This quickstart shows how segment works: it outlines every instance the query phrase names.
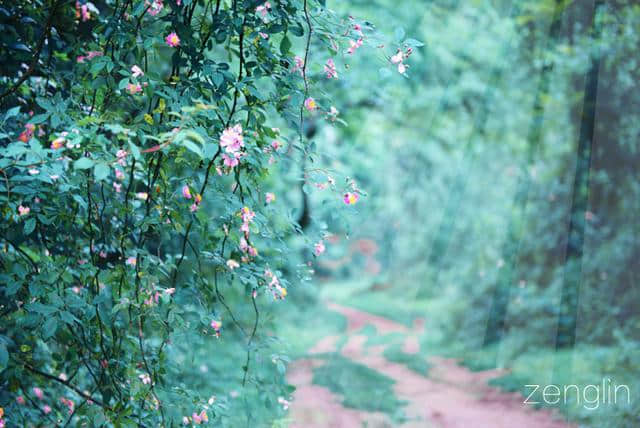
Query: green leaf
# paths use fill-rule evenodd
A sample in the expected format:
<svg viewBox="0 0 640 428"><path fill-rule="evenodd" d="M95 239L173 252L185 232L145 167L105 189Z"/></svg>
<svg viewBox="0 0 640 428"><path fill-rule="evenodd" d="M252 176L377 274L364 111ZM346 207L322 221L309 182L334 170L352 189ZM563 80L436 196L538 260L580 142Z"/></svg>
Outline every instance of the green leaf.
<svg viewBox="0 0 640 428"><path fill-rule="evenodd" d="M424 46L424 43L419 41L415 39L409 38L404 41L405 44L414 47L420 47Z"/></svg>
<svg viewBox="0 0 640 428"><path fill-rule="evenodd" d="M8 353L6 346L4 343L0 342L0 371L4 370L7 367L9 354Z"/></svg>
<svg viewBox="0 0 640 428"><path fill-rule="evenodd" d="M29 303L25 305L25 307L28 311L32 312L36 312L45 315L50 315L56 312L57 308L53 306L47 305L46 305L36 302L32 303Z"/></svg>
<svg viewBox="0 0 640 428"><path fill-rule="evenodd" d="M394 33L396 42L400 42L404 39L405 35L405 31L403 28L399 27L397 27Z"/></svg>
<svg viewBox="0 0 640 428"><path fill-rule="evenodd" d="M131 150L131 152L135 159L138 160L140 159L141 155L140 148L139 150L138 146L131 142L129 142L129 146Z"/></svg>
<svg viewBox="0 0 640 428"><path fill-rule="evenodd" d="M94 161L86 157L83 157L74 162L74 169L78 169L82 170L90 168L94 165Z"/></svg>
<svg viewBox="0 0 640 428"><path fill-rule="evenodd" d="M94 174L96 181L101 181L105 179L109 176L110 170L109 166L105 163L102 162L98 163L94 166Z"/></svg>
<svg viewBox="0 0 640 428"><path fill-rule="evenodd" d="M196 154L200 157L201 157L202 159L203 155L202 151L198 145L191 141L187 139L185 139L183 143L186 148Z"/></svg>
<svg viewBox="0 0 640 428"><path fill-rule="evenodd" d="M282 40L280 44L280 53L283 55L287 55L292 45L291 42L287 36L285 36Z"/></svg>
<svg viewBox="0 0 640 428"><path fill-rule="evenodd" d="M57 318L53 317L49 317L45 322L42 330L44 339L48 339L54 335L57 329Z"/></svg>
<svg viewBox="0 0 640 428"><path fill-rule="evenodd" d="M67 311L62 311L60 314L61 320L68 324L73 324L75 320L76 321L79 321L73 314Z"/></svg>
<svg viewBox="0 0 640 428"><path fill-rule="evenodd" d="M29 235L35 228L36 222L35 218L31 217L33 218L29 218L25 223L23 231L25 235Z"/></svg>

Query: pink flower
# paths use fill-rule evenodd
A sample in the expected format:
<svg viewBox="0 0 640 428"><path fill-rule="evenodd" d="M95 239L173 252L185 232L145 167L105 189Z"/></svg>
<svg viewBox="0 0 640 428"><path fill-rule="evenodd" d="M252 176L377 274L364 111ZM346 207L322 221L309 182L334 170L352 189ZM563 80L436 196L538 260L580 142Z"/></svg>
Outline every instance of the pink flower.
<svg viewBox="0 0 640 428"><path fill-rule="evenodd" d="M338 74L333 59L329 58L331 59L328 59L324 67L324 70L326 74L326 77L330 79L333 78L338 78Z"/></svg>
<svg viewBox="0 0 640 428"><path fill-rule="evenodd" d="M133 256L126 258L126 264L130 266L136 266L137 262L137 258Z"/></svg>
<svg viewBox="0 0 640 428"><path fill-rule="evenodd" d="M92 58L102 56L105 54L101 51L88 51L87 54L86 59L89 60L94 59Z"/></svg>
<svg viewBox="0 0 640 428"><path fill-rule="evenodd" d="M271 202L275 201L276 198L274 193L270 192L267 192L265 195L265 200L267 204L271 203Z"/></svg>
<svg viewBox="0 0 640 428"><path fill-rule="evenodd" d="M18 207L18 211L20 216L25 216L29 214L31 208L20 205Z"/></svg>
<svg viewBox="0 0 640 428"><path fill-rule="evenodd" d="M50 406L46 405L44 405L42 409L45 414L49 414L51 411L52 410Z"/></svg>
<svg viewBox="0 0 640 428"><path fill-rule="evenodd" d="M154 0L150 5L149 9L149 13L151 16L155 16L159 13L160 13L163 8L163 4L162 0ZM149 5L149 1L145 1L145 5Z"/></svg>
<svg viewBox="0 0 640 428"><path fill-rule="evenodd" d="M186 185L185 184L182 188L182 193L183 197L187 199L191 199L192 197L189 187Z"/></svg>
<svg viewBox="0 0 640 428"><path fill-rule="evenodd" d="M359 39L355 41L351 40L349 40L350 46L348 50L347 51L348 54L353 54L358 47L362 46L363 40L364 39L360 38Z"/></svg>
<svg viewBox="0 0 640 428"><path fill-rule="evenodd" d="M42 400L44 396L43 391L38 387L34 387L32 390L34 394L38 399Z"/></svg>
<svg viewBox="0 0 640 428"><path fill-rule="evenodd" d="M397 67L397 69L400 74L404 74L406 71L407 66L405 64L401 63L399 63Z"/></svg>
<svg viewBox="0 0 640 428"><path fill-rule="evenodd" d="M165 39L166 43L171 47L175 47L179 46L180 42L180 40L178 36L175 32L171 32Z"/></svg>
<svg viewBox="0 0 640 428"><path fill-rule="evenodd" d="M142 91L142 88L140 84L129 83L127 86L127 91L132 95L134 95Z"/></svg>
<svg viewBox="0 0 640 428"><path fill-rule="evenodd" d="M73 401L64 397L61 397L60 400L62 403L68 407L68 413L71 414L73 413L75 404L74 403Z"/></svg>
<svg viewBox="0 0 640 428"><path fill-rule="evenodd" d="M77 0L76 3L76 18L81 18L84 23L90 19L90 13L88 9L88 5L86 4L81 5Z"/></svg>
<svg viewBox="0 0 640 428"><path fill-rule="evenodd" d="M356 204L360 196L356 193L353 193L349 192L345 194L343 199L345 204L350 205Z"/></svg>
<svg viewBox="0 0 640 428"><path fill-rule="evenodd" d="M276 140L275 140L271 143L271 147L275 150L277 151L278 149L282 147L282 143Z"/></svg>
<svg viewBox="0 0 640 428"><path fill-rule="evenodd" d="M115 193L120 193L121 191L121 184L114 182L113 184L114 190L117 192Z"/></svg>
<svg viewBox="0 0 640 428"><path fill-rule="evenodd" d="M311 96L304 101L304 106L309 112L313 111L317 109L317 103Z"/></svg>
<svg viewBox="0 0 640 428"><path fill-rule="evenodd" d="M314 245L314 253L317 257L318 256L325 252L325 246L322 240L321 240Z"/></svg>
<svg viewBox="0 0 640 428"><path fill-rule="evenodd" d="M269 35L263 32L260 32L258 33L260 37L266 40L269 38Z"/></svg>
<svg viewBox="0 0 640 428"><path fill-rule="evenodd" d="M304 67L304 61L301 57L297 56L295 56L294 59L294 66L292 69L292 73L299 72L302 76L302 71Z"/></svg>
<svg viewBox="0 0 640 428"><path fill-rule="evenodd" d="M268 13L271 8L271 5L268 1L261 5L256 8L256 12L260 14L263 18L264 19Z"/></svg>
<svg viewBox="0 0 640 428"><path fill-rule="evenodd" d="M164 293L168 295L172 295L174 294L176 289L174 288L168 288L164 290Z"/></svg>
<svg viewBox="0 0 640 428"><path fill-rule="evenodd" d="M150 374L144 373L138 376L140 380L141 380L143 384L148 385L146 384L151 384L151 379L149 375Z"/></svg>
<svg viewBox="0 0 640 428"><path fill-rule="evenodd" d="M220 140L220 146L225 149L226 153L235 153L239 151L244 145L243 134L242 136L243 131L241 125L238 124L234 126L226 129L222 133Z"/></svg>
<svg viewBox="0 0 640 428"><path fill-rule="evenodd" d="M226 264L229 269L232 270L239 267L240 266L238 262L233 259L228 259L230 260L227 260Z"/></svg>
<svg viewBox="0 0 640 428"><path fill-rule="evenodd" d="M238 162L238 158L233 155L231 156L226 155L228 154L223 154L222 157L224 166L226 166L232 168L238 165L239 161Z"/></svg>
<svg viewBox="0 0 640 428"><path fill-rule="evenodd" d="M396 54L391 57L391 59L390 59L393 64L397 64L402 62L403 60L403 52L400 50L398 50Z"/></svg>
<svg viewBox="0 0 640 428"><path fill-rule="evenodd" d="M144 76L144 73L140 67L136 65L134 65L131 67L132 77L136 78L142 76Z"/></svg>
<svg viewBox="0 0 640 428"><path fill-rule="evenodd" d="M23 396L18 396L17 398L16 396L16 401L19 405L23 405L25 404L25 400Z"/></svg>
<svg viewBox="0 0 640 428"><path fill-rule="evenodd" d="M197 211L199 207L197 203L196 205L195 203L190 206L190 211L193 212Z"/></svg>
<svg viewBox="0 0 640 428"><path fill-rule="evenodd" d="M59 137L55 139L54 139L51 144L50 147L51 149L56 150L64 147L65 139L64 137Z"/></svg>
<svg viewBox="0 0 640 428"><path fill-rule="evenodd" d="M213 320L211 322L211 327L213 328L217 338L218 337L220 336L220 330L222 326L222 322L221 321Z"/></svg>
<svg viewBox="0 0 640 428"><path fill-rule="evenodd" d="M183 425L188 425L190 422L188 417L187 416L183 416L182 421Z"/></svg>
<svg viewBox="0 0 640 428"><path fill-rule="evenodd" d="M121 180L125 179L124 178L124 174L120 169L116 168L115 171L115 173L116 179Z"/></svg>
<svg viewBox="0 0 640 428"><path fill-rule="evenodd" d="M202 420L202 419L199 415L194 412L192 415L192 419L194 423L194 424L198 425L201 424Z"/></svg>

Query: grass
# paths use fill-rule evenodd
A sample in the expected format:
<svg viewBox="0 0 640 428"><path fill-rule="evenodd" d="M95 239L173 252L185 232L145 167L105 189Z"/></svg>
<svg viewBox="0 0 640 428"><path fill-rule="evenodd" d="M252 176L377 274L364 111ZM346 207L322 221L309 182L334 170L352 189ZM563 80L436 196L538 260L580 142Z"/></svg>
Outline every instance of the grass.
<svg viewBox="0 0 640 428"><path fill-rule="evenodd" d="M605 427L627 427L638 426L638 405L637 398L640 394L640 382L635 370L616 370L617 349L604 347L580 345L574 351L564 350L556 351L551 348L538 348L512 355L500 363L511 370L509 374L489 380L489 384L507 391L520 393L524 398L533 393L528 402L540 402L534 407L549 407L556 408L572 421L579 422L582 426ZM467 353L461 363L473 370L485 370L495 367L490 363L495 360L496 350L494 346ZM603 389L601 385L604 378L610 379L612 383L619 385L623 384L629 386L631 393L631 402L629 406L624 399L614 403L603 403ZM579 392L575 393L575 388L570 388L566 396L563 395L557 404L551 404L542 397L542 390L547 385L556 385L561 391L565 391L565 385L576 385ZM588 384L600 387L598 408L588 409L595 404L588 405L585 399L585 388ZM596 400L595 389L587 390L586 400ZM561 378L553 379L554 364L560 367ZM541 385L537 391L525 385ZM509 349L501 351L508 353Z"/></svg>
<svg viewBox="0 0 640 428"><path fill-rule="evenodd" d="M401 345L396 344L388 347L383 351L383 356L389 361L407 366L410 370L427 377L430 367L430 365L426 358L419 354L409 354L402 351Z"/></svg>
<svg viewBox="0 0 640 428"><path fill-rule="evenodd" d="M302 307L292 305L280 310L285 311L280 315L286 320L278 324L278 336L282 338L289 346L289 355L293 358L298 358L306 355L306 352L319 341L325 337L335 335L342 335L346 330L347 323L345 318L341 314L327 309L321 304L308 304Z"/></svg>
<svg viewBox="0 0 640 428"><path fill-rule="evenodd" d="M364 365L352 361L336 353L323 355L326 359L326 364L313 369L313 383L326 387L333 392L342 396L342 404L346 407L374 412L379 411L387 414L396 422L400 422L404 418L402 409L406 402L398 400L393 391L394 380Z"/></svg>

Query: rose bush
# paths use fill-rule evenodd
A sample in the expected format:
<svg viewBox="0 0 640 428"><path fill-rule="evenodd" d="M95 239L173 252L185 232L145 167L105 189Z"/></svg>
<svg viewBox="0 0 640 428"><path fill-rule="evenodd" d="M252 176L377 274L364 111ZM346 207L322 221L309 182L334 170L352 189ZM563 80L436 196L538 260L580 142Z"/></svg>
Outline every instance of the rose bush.
<svg viewBox="0 0 640 428"><path fill-rule="evenodd" d="M361 191L351 179L338 180L321 168L306 172L317 153L312 130L320 121L337 122L338 110L331 104L329 81L344 79L343 67L363 44L383 49L370 24L334 14L322 1L120 0L37 0L1 5L0 142L0 267L0 400L2 424L41 426L61 425L168 426L211 422L260 424L283 416L292 389L283 379L286 361L268 330L274 323L268 307L287 297L289 287L310 275L305 259L323 254L325 246L318 231L300 235L308 225L307 217L293 214L301 202L286 189L316 178L334 193L333 206L358 203ZM305 252L293 257L294 236L303 236ZM392 70L399 61L390 62L391 49L384 59Z"/></svg>

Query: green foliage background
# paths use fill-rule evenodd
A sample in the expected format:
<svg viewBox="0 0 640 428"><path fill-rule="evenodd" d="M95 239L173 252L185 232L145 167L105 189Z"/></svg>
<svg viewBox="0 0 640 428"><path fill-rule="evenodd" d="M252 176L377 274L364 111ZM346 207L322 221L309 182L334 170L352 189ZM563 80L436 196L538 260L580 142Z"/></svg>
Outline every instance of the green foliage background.
<svg viewBox="0 0 640 428"><path fill-rule="evenodd" d="M508 367L513 373L492 383L509 390L522 390L523 384L597 384L605 375L631 387L632 402L589 411L575 402L562 407L565 416L591 426L637 426L640 413L638 283L640 186L637 178L639 97L636 91L640 9L634 1L506 0L361 1L333 2L273 1L267 24L255 10L260 1L166 2L162 14L150 19L144 2L113 1L95 2L100 18L78 22L72 2L34 2L2 7L0 45L3 114L0 167L2 323L0 329L0 405L11 418L66 421L69 416L58 400L52 413L44 416L30 388L39 385L52 401L66 395L77 401L73 422L108 420L120 425L179 423L182 417L207 408L210 420L225 426L286 424L286 413L276 398L292 395L284 377L289 355L299 356L318 339L344 327L317 304L319 298L339 300L408 324L418 316L427 320L421 351L461 357L470 368ZM234 174L218 176L220 132L236 122L243 124L247 154ZM257 213L250 232L260 256L231 272L225 260L241 258L238 211L246 205ZM114 191L112 170L119 148L129 151L126 185L119 195ZM177 290L153 308L145 307L138 292L153 285ZM286 301L273 301L264 274L268 267L289 291ZM296 56L304 57L309 23L313 26L306 79L293 71ZM389 60L397 48L413 48L404 77ZM133 63L145 68L141 95L127 93ZM48 146L65 129L78 148L64 149L66 160ZM353 55L345 54L356 22L364 28L364 46ZM179 192L185 183L204 198L194 214ZM361 198L357 205L345 207L340 198L355 182ZM332 373L318 374L318 383L344 390L345 384ZM265 150L275 138L286 143L271 166ZM26 143L17 140L29 122L44 130ZM329 56L335 59L340 78L327 79L322 68ZM314 115L301 109L305 97L313 96L321 107ZM372 240L378 248L373 256L357 248L360 239ZM181 37L180 49L169 48L163 40L173 30ZM106 54L78 64L75 58L93 49ZM313 244L324 238L328 253L314 259ZM222 337L215 339L210 320L223 319ZM70 382L52 380L38 372L69 374ZM72 385L104 405L90 406ZM357 405L368 399L356 391L346 400ZM151 373L155 388L141 383L139 374ZM407 363L428 374L428 363L422 360ZM24 407L14 402L21 393L34 402ZM265 205L265 191L277 194L276 203ZM123 262L132 255L139 260L134 270ZM326 115L332 105L340 112L336 121ZM18 216L18 205L31 207L28 216ZM147 201L136 200L135 192L149 192ZM163 415L154 408L154 395L162 403ZM407 355L389 352L390 359L405 360ZM106 262L97 253L103 249L110 255Z"/></svg>

